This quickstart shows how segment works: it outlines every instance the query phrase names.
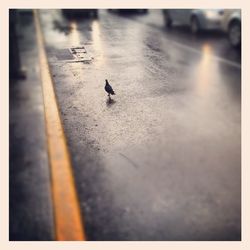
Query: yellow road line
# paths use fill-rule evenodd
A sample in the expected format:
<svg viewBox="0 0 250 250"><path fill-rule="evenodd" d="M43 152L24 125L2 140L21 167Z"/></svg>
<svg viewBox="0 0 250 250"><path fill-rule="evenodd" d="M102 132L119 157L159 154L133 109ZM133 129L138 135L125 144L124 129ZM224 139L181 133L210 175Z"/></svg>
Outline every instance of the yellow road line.
<svg viewBox="0 0 250 250"><path fill-rule="evenodd" d="M38 46L39 54L41 77L42 82L46 124L47 140L49 157L51 172L52 191L54 214L55 226L56 240L86 240L84 229L83 229L79 203L76 191L72 170L69 152L67 146L64 132L60 117L56 99L53 86L53 83L46 55L38 10L34 10L34 15Z"/></svg>

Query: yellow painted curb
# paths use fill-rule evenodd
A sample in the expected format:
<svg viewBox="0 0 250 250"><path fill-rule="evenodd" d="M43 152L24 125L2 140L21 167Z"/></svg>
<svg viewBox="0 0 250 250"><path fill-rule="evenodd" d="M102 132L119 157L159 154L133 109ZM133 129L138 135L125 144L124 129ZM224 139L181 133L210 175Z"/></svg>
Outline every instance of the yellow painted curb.
<svg viewBox="0 0 250 250"><path fill-rule="evenodd" d="M65 241L86 240L84 229L83 229L79 203L75 186L69 152L67 147L66 140L61 121L53 85L53 81L51 76L46 54L39 16L39 11L34 9L34 17L36 30L40 64L41 79L42 83L44 104L46 126L49 160L51 171L51 180L54 214L55 228L56 240Z"/></svg>

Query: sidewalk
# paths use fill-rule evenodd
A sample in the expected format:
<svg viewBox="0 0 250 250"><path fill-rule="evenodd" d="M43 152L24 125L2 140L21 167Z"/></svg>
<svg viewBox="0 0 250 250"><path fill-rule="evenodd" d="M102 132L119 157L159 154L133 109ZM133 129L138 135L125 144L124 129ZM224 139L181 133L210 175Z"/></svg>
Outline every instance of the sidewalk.
<svg viewBox="0 0 250 250"><path fill-rule="evenodd" d="M42 91L41 87L35 27L32 14L25 13L20 15L18 31L22 65L27 69L27 79L15 81L10 79L10 88L9 93L10 103L10 128L9 135L10 147L9 186L10 190L9 195L9 217L10 221L9 240L53 240L54 238L52 203L51 199L50 180L44 120L44 112Z"/></svg>

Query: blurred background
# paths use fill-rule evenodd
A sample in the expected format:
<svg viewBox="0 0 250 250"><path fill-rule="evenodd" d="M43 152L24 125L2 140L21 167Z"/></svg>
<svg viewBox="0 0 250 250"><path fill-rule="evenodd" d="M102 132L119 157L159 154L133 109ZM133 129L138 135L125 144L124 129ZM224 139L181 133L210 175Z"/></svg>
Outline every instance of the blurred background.
<svg viewBox="0 0 250 250"><path fill-rule="evenodd" d="M74 180L82 218L81 224L85 227L87 240L220 240L241 240L241 9L42 9L37 12L43 37L46 55L56 98L71 158ZM43 71L39 62L39 46L37 42L37 26L34 20L34 9L9 9L9 92L10 112L9 129L10 153L10 228L9 234L10 240L57 240L54 218L56 212L52 195L51 170L47 141L46 126L44 96L52 94L43 92L41 75ZM110 98L104 88L106 78L116 94Z"/></svg>

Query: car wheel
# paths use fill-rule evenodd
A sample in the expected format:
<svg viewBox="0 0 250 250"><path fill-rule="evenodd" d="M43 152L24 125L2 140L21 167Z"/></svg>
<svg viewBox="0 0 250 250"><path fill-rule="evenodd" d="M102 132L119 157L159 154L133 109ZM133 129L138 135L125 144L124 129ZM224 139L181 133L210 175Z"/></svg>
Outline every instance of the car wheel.
<svg viewBox="0 0 250 250"><path fill-rule="evenodd" d="M164 14L165 23L168 28L171 28L172 26L172 21L170 17L168 12L165 11Z"/></svg>
<svg viewBox="0 0 250 250"><path fill-rule="evenodd" d="M239 21L234 21L230 24L228 32L228 36L230 43L233 47L238 48L241 46L241 25Z"/></svg>
<svg viewBox="0 0 250 250"><path fill-rule="evenodd" d="M200 27L199 22L197 18L198 17L192 17L191 19L190 28L191 26L191 31L193 34L197 34L200 30Z"/></svg>

